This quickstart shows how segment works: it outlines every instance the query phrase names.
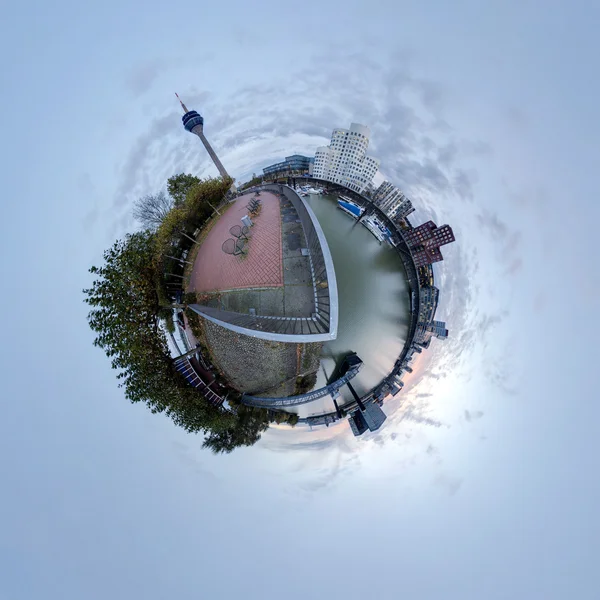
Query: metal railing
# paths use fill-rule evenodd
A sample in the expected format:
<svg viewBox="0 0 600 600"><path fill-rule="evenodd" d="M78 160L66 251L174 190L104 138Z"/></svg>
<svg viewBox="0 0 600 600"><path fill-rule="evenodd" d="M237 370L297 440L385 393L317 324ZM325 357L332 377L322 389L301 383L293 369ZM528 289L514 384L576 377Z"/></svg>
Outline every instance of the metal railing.
<svg viewBox="0 0 600 600"><path fill-rule="evenodd" d="M209 321L241 334L274 341L305 343L336 340L338 325L338 302L337 285L333 262L325 236L317 219L312 210L294 190L287 186L276 184L268 184L255 188L271 192L289 201L296 211L304 233L313 286L314 311L311 317L288 317L246 314L223 310L205 305L193 304L188 307Z"/></svg>
<svg viewBox="0 0 600 600"><path fill-rule="evenodd" d="M334 393L356 376L360 369L362 362L360 364L351 368L341 377L332 383L322 388L300 395L285 397L260 397L244 394L242 397L242 403L248 406L267 408L272 408L294 406L304 404L320 398Z"/></svg>
<svg viewBox="0 0 600 600"><path fill-rule="evenodd" d="M374 396L378 395L393 383L394 379L402 369L412 372L412 369L405 364L406 359L413 347L418 321L418 315L420 303L420 287L417 269L410 250L404 240L403 231L378 207L372 201L360 194L341 185L314 178L307 178L302 181L312 181L327 187L330 193L342 193L357 201L362 206L367 209L363 215L364 216L369 212L377 216L395 236L398 243L393 247L401 260L405 269L409 285L409 294L414 293L414 304L411 303L409 331L404 345L391 373L369 391L361 397L361 402L368 402L373 400ZM299 422L310 424L328 424L339 420L337 413L332 412L299 419ZM353 400L339 408L347 411L352 410L358 404Z"/></svg>
<svg viewBox="0 0 600 600"><path fill-rule="evenodd" d="M200 390L203 396L212 404L216 406L221 406L224 400L224 399L207 386L198 375L193 367L187 357L175 360L175 364L176 368L192 386Z"/></svg>

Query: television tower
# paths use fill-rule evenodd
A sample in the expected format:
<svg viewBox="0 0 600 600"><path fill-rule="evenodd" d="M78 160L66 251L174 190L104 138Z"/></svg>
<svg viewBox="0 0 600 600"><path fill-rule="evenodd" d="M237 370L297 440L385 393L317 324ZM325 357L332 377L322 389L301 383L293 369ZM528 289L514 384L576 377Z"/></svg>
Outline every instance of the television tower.
<svg viewBox="0 0 600 600"><path fill-rule="evenodd" d="M195 134L199 137L220 174L223 178L230 178L226 170L208 141L203 132L203 125L204 121L202 116L195 110L189 111L176 92L176 95L183 109L184 113L182 120L184 127L187 131ZM231 188L232 193L237 193L237 188L233 182Z"/></svg>

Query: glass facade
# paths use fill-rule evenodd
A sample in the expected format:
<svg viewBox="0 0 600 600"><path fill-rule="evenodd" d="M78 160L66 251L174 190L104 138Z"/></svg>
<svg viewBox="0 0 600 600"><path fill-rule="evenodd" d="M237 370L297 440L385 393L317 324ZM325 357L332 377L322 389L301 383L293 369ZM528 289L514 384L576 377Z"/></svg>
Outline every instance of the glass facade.
<svg viewBox="0 0 600 600"><path fill-rule="evenodd" d="M308 157L301 155L293 155L285 158L284 162L277 163L264 168L263 171L264 175L281 172L292 172L297 171L304 172L308 172L311 159Z"/></svg>

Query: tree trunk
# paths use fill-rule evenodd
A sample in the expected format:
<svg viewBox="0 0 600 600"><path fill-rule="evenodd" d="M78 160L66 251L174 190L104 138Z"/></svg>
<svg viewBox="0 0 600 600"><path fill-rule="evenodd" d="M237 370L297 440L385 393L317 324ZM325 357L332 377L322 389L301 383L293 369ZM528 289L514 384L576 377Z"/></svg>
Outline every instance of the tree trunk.
<svg viewBox="0 0 600 600"><path fill-rule="evenodd" d="M173 259L177 261L186 263L192 265L193 265L193 263L189 261L169 255L163 254L163 256Z"/></svg>
<svg viewBox="0 0 600 600"><path fill-rule="evenodd" d="M200 243L194 239L193 238L182 231L180 231L181 235L185 236L187 238L195 244L200 245Z"/></svg>

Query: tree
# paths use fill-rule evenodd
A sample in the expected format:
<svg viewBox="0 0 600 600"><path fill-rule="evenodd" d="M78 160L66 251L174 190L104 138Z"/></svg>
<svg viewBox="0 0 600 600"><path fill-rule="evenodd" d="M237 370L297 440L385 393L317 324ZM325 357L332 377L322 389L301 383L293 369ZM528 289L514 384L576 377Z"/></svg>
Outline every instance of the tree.
<svg viewBox="0 0 600 600"><path fill-rule="evenodd" d="M167 190L173 201L176 207L182 206L190 189L199 184L200 180L198 177L188 174L181 173L173 176L167 180Z"/></svg>
<svg viewBox="0 0 600 600"><path fill-rule="evenodd" d="M84 290L86 303L92 307L88 317L89 326L98 334L93 344L102 348L110 359L112 367L120 372L117 376L125 390L125 396L132 402L145 402L152 412L166 412L176 424L191 432L203 431L217 433L235 426L235 416L212 405L178 373L170 355L165 332L159 325L161 309L156 291L156 275L151 260L155 251L153 234L150 230L128 235L104 253L105 264L101 267L92 267L89 271L97 277L89 289Z"/></svg>
<svg viewBox="0 0 600 600"><path fill-rule="evenodd" d="M185 204L189 214L194 215L202 215L206 220L211 214L211 209L219 213L217 207L225 197L231 186L233 180L229 178L224 179L220 178L211 178L203 181L198 184L191 187L187 193Z"/></svg>
<svg viewBox="0 0 600 600"><path fill-rule="evenodd" d="M134 218L139 221L144 229L156 230L173 207L173 200L162 191L154 195L147 195L139 199L134 203L133 212Z"/></svg>
<svg viewBox="0 0 600 600"><path fill-rule="evenodd" d="M236 408L237 418L234 426L219 431L211 432L205 439L202 447L211 449L213 453L230 453L236 448L242 446L251 446L261 439L261 433L268 429L269 425L269 418L268 411L240 405Z"/></svg>
<svg viewBox="0 0 600 600"><path fill-rule="evenodd" d="M168 346L167 335L174 305L170 301L165 277L171 261L180 262L176 247L186 233L205 222L211 212L210 203L220 203L231 185L231 180L215 179L200 180L181 174L178 188L173 182L168 192L176 194L182 190L186 181L194 184L185 192L185 200L176 208L172 199L163 194L139 200L140 211L138 219L145 219L149 227L118 241L104 253L104 266L89 268L95 279L90 288L83 290L86 302L91 308L88 317L89 326L97 335L93 344L103 349L109 358L127 398L132 402L144 402L153 413L164 412L179 426L190 432L204 432L207 436L203 445L215 452L230 452L237 446L254 444L269 425L269 412L240 405L232 412L210 404L199 391L191 386L177 370Z"/></svg>

